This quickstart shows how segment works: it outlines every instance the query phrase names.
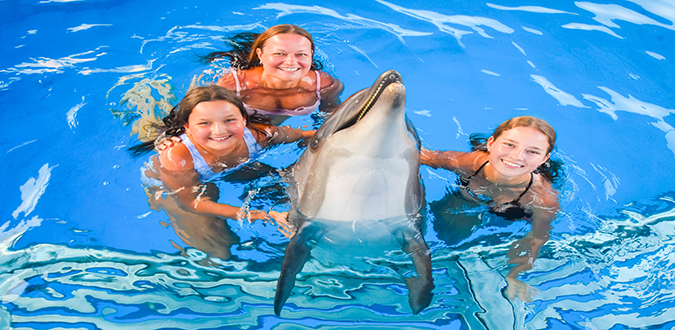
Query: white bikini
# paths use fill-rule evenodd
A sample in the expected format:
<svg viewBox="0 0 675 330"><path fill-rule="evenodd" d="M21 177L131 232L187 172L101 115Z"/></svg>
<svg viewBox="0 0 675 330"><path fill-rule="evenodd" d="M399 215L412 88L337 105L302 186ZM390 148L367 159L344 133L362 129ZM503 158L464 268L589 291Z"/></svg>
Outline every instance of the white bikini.
<svg viewBox="0 0 675 330"><path fill-rule="evenodd" d="M246 126L243 137L249 152L249 158L247 161L240 164L235 167L227 168L220 172L214 172L207 163L204 158L190 139L185 133L179 136L182 142L188 149L192 157L195 169L200 175L200 181L205 181L213 179L235 170L252 161L259 157L262 152L262 147L257 142L247 126Z"/></svg>

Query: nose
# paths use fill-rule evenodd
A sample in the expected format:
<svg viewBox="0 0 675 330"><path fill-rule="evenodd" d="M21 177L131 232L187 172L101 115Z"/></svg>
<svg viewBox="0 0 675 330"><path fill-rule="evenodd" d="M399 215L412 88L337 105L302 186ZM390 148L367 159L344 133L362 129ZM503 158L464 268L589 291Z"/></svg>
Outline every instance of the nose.
<svg viewBox="0 0 675 330"><path fill-rule="evenodd" d="M293 54L289 54L285 56L284 62L291 64L297 62L297 59L295 55Z"/></svg>
<svg viewBox="0 0 675 330"><path fill-rule="evenodd" d="M214 133L221 133L225 131L226 129L226 125L223 123L215 123L212 127L213 134Z"/></svg>
<svg viewBox="0 0 675 330"><path fill-rule="evenodd" d="M516 148L512 151L511 156L515 159L520 160L524 159L525 155L525 149L521 148Z"/></svg>

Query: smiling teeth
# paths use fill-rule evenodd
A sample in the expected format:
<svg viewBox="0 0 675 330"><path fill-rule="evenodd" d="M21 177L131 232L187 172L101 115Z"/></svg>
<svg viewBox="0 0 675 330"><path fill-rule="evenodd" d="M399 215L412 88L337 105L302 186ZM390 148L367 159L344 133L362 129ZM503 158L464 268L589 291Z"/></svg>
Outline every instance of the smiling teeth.
<svg viewBox="0 0 675 330"><path fill-rule="evenodd" d="M291 72L301 70L298 68L278 68L284 71Z"/></svg>
<svg viewBox="0 0 675 330"><path fill-rule="evenodd" d="M503 160L502 161L503 163L508 166L513 167L521 167L523 166L513 163Z"/></svg>
<svg viewBox="0 0 675 330"><path fill-rule="evenodd" d="M218 141L222 141L227 139L229 137L223 137L221 138L212 138L212 140Z"/></svg>

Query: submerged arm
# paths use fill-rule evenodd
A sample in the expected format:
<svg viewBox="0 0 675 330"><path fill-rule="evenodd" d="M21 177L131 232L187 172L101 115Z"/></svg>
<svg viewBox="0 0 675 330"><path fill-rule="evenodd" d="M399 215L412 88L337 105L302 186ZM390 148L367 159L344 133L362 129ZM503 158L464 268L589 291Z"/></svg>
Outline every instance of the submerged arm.
<svg viewBox="0 0 675 330"><path fill-rule="evenodd" d="M516 279L519 273L525 271L532 269L541 248L548 240L550 236L551 224L555 218L559 210L559 205L557 201L549 201L546 206L538 206L533 208L532 227L530 232L524 237L514 242L507 253L508 263L515 264L510 270L505 279L508 284L507 290L510 297L517 297L526 302L532 301L529 293L530 289L526 284Z"/></svg>
<svg viewBox="0 0 675 330"><path fill-rule="evenodd" d="M183 144L178 144L163 152L160 152L159 157L160 165L158 173L160 179L166 187L172 191L171 193L180 207L185 211L205 215L219 216L224 218L237 219L243 218L246 215L241 208L225 204L215 202L208 196L200 184L199 175L195 170L190 156L184 154L188 151ZM252 210L249 215L251 220L263 219L270 219L266 212Z"/></svg>

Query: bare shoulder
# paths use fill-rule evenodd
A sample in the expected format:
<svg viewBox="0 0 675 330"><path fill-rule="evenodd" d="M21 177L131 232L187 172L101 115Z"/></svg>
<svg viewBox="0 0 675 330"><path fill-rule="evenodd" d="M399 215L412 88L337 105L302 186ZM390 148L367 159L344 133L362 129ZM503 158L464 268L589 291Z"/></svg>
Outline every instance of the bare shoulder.
<svg viewBox="0 0 675 330"><path fill-rule="evenodd" d="M249 125L250 131L253 136L260 146L264 148L269 146L271 141L278 133L278 127L270 125L263 124L257 123L250 123Z"/></svg>
<svg viewBox="0 0 675 330"><path fill-rule="evenodd" d="M234 74L238 74L238 70L226 70L223 75L216 83L216 85L223 87L230 90L235 90L236 88L236 81L233 75Z"/></svg>
<svg viewBox="0 0 675 330"><path fill-rule="evenodd" d="M559 193L556 189L552 187L551 183L541 175L535 175L533 184L531 188L532 192L533 206L547 211L551 213L557 213L560 208L559 200L558 199Z"/></svg>
<svg viewBox="0 0 675 330"><path fill-rule="evenodd" d="M488 159L488 155L481 151L468 152L446 151L447 155L450 156L449 163L454 167L454 171L462 175L471 175L475 173Z"/></svg>
<svg viewBox="0 0 675 330"><path fill-rule="evenodd" d="M181 172L195 169L191 154L186 146L182 143L178 143L164 151L159 153L159 161L161 165L165 170L173 172Z"/></svg>
<svg viewBox="0 0 675 330"><path fill-rule="evenodd" d="M321 78L321 86L319 86L320 90L325 93L328 92L341 92L343 88L342 83L338 79L323 71L318 71Z"/></svg>

